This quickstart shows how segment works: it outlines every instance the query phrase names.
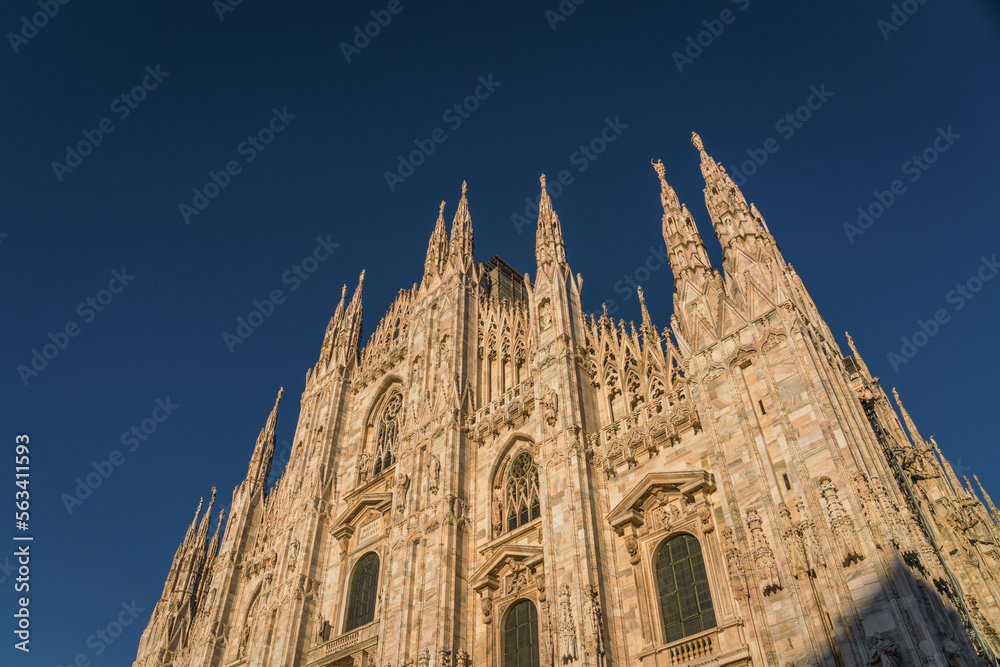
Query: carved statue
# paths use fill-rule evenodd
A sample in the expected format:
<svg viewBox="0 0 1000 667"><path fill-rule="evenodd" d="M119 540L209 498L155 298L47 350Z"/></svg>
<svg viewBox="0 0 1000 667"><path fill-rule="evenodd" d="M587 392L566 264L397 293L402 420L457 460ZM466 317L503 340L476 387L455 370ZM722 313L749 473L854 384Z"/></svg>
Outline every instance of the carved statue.
<svg viewBox="0 0 1000 667"><path fill-rule="evenodd" d="M557 420L558 400L558 396L555 391L550 387L545 387L542 394L542 397L539 403L542 410L543 417L550 426L555 426Z"/></svg>
<svg viewBox="0 0 1000 667"><path fill-rule="evenodd" d="M395 479L394 490L394 501L397 513L402 514L405 510L405 503L408 490L410 483L410 476L400 472Z"/></svg>
<svg viewBox="0 0 1000 667"><path fill-rule="evenodd" d="M368 481L369 470L369 456L366 451L362 451L359 455L358 470L358 477L360 485Z"/></svg>
<svg viewBox="0 0 1000 667"><path fill-rule="evenodd" d="M936 478L941 475L937 470L937 464L934 454L932 445L919 445L911 448L902 449L900 464L914 483L921 481Z"/></svg>
<svg viewBox="0 0 1000 667"><path fill-rule="evenodd" d="M502 500L499 498L494 498L492 506L492 524L495 535L499 535L502 529L502 511L503 505Z"/></svg>
<svg viewBox="0 0 1000 667"><path fill-rule="evenodd" d="M471 667L471 662L468 653L462 649L460 649L456 652L455 667Z"/></svg>
<svg viewBox="0 0 1000 667"><path fill-rule="evenodd" d="M441 466L440 462L436 456L430 453L428 461L428 469L429 489L432 494L436 494L438 492Z"/></svg>

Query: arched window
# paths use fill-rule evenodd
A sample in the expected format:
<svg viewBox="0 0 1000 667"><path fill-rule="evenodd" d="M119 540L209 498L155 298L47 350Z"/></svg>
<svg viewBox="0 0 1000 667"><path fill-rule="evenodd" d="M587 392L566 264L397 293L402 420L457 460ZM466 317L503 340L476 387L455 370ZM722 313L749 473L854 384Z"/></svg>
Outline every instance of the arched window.
<svg viewBox="0 0 1000 667"><path fill-rule="evenodd" d="M400 393L393 393L387 400L378 419L378 424L376 436L375 453L373 476L377 475L384 470L390 467L395 461L395 447L399 429L398 416L401 408L402 398Z"/></svg>
<svg viewBox="0 0 1000 667"><path fill-rule="evenodd" d="M515 603L510 609L504 625L504 667L539 667L539 651L537 614L534 604L528 600L522 600Z"/></svg>
<svg viewBox="0 0 1000 667"><path fill-rule="evenodd" d="M665 642L669 643L714 627L716 623L702 552L697 539L687 534L681 534L668 540L660 549L655 566Z"/></svg>
<svg viewBox="0 0 1000 667"><path fill-rule="evenodd" d="M540 516L540 507L537 469L530 454L522 451L513 461L504 489L504 521L508 531L528 523Z"/></svg>
<svg viewBox="0 0 1000 667"><path fill-rule="evenodd" d="M354 569L350 583L349 596L344 633L373 621L376 601L379 567L379 558L375 553L369 552L358 561Z"/></svg>

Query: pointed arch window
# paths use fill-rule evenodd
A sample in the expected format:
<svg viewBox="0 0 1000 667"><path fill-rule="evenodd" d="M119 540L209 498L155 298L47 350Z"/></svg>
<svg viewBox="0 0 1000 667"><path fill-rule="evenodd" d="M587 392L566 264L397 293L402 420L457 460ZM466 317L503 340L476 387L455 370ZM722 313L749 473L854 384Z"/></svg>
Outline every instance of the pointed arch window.
<svg viewBox="0 0 1000 667"><path fill-rule="evenodd" d="M539 489L537 468L529 452L522 452L513 461L504 489L504 524L509 531L528 523L540 516Z"/></svg>
<svg viewBox="0 0 1000 667"><path fill-rule="evenodd" d="M660 548L656 561L656 577L665 642L669 643L717 626L700 543L696 538L688 534L681 534L667 540Z"/></svg>
<svg viewBox="0 0 1000 667"><path fill-rule="evenodd" d="M350 584L349 595L344 633L373 621L376 601L379 569L379 558L374 552L368 552L358 561L354 569Z"/></svg>
<svg viewBox="0 0 1000 667"><path fill-rule="evenodd" d="M520 600L511 607L505 621L503 633L504 649L504 667L539 667L539 648L537 612L534 604L528 600Z"/></svg>
<svg viewBox="0 0 1000 667"><path fill-rule="evenodd" d="M377 475L395 463L395 451L399 428L399 415L401 408L402 398L400 393L394 392L386 401L378 420L376 436L375 455L373 475Z"/></svg>

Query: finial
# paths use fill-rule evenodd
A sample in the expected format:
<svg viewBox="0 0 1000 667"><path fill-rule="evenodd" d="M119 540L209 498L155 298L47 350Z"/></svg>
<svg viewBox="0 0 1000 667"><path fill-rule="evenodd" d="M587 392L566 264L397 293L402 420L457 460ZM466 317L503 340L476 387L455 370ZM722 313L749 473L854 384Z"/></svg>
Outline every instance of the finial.
<svg viewBox="0 0 1000 667"><path fill-rule="evenodd" d="M636 289L639 301L645 308L645 304L644 293L641 285L637 285Z"/></svg>
<svg viewBox="0 0 1000 667"><path fill-rule="evenodd" d="M443 220L443 213L446 205L446 201L441 201L439 209L439 218L440 216ZM463 192L464 194L464 189Z"/></svg>
<svg viewBox="0 0 1000 667"><path fill-rule="evenodd" d="M658 175L659 179L663 182L665 181L665 167L663 164L661 159L659 159L655 162L651 161L654 169Z"/></svg>
<svg viewBox="0 0 1000 667"><path fill-rule="evenodd" d="M462 193L463 197L466 193L467 191L467 182L463 180L462 187Z"/></svg>
<svg viewBox="0 0 1000 667"><path fill-rule="evenodd" d="M541 174L540 179L541 186L544 190L546 187L546 176L543 174Z"/></svg>
<svg viewBox="0 0 1000 667"><path fill-rule="evenodd" d="M696 132L692 132L691 140L696 149L700 151L704 151L704 146L702 141L700 137Z"/></svg>
<svg viewBox="0 0 1000 667"><path fill-rule="evenodd" d="M365 276L365 270L363 269L360 274L359 279L359 287L363 284Z"/></svg>
<svg viewBox="0 0 1000 667"><path fill-rule="evenodd" d="M342 287L341 300L344 300L346 297L347 286L345 283Z"/></svg>

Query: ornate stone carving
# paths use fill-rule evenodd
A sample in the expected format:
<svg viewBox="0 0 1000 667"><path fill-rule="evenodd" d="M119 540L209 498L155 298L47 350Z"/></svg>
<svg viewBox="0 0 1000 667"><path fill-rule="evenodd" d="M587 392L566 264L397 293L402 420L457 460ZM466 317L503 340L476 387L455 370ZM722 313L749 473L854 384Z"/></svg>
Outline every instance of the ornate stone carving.
<svg viewBox="0 0 1000 667"><path fill-rule="evenodd" d="M428 460L428 487L431 494L436 494L439 489L439 484L441 468L440 462L436 456L430 453Z"/></svg>
<svg viewBox="0 0 1000 667"><path fill-rule="evenodd" d="M551 426L555 426L557 420L558 404L558 396L554 389L550 387L545 387L542 392L542 396L539 401L539 405L542 411L542 414L546 422Z"/></svg>
<svg viewBox="0 0 1000 667"><path fill-rule="evenodd" d="M558 628L559 646L559 657L564 662L576 660L577 652L576 630L572 614L570 598L570 587L564 583L559 590L559 624Z"/></svg>
<svg viewBox="0 0 1000 667"><path fill-rule="evenodd" d="M585 603L585 617L587 624L587 636L593 653L599 656L604 655L605 651L604 645L603 616L602 610L600 604L600 595L599 588L595 585L591 585L586 588ZM587 652L591 652L589 648Z"/></svg>
<svg viewBox="0 0 1000 667"><path fill-rule="evenodd" d="M749 508L747 512L747 526L750 532L753 547L751 556L758 575L758 580L765 596L782 589L776 563L766 536L763 532L761 520L755 508Z"/></svg>
<svg viewBox="0 0 1000 667"><path fill-rule="evenodd" d="M863 560L864 556L855 532L853 522L847 514L838 496L838 491L836 486L829 477L824 476L819 480L821 495L824 502L831 527L835 536L839 559L844 567Z"/></svg>
<svg viewBox="0 0 1000 667"><path fill-rule="evenodd" d="M401 515L405 510L405 502L410 483L410 478L408 474L399 473L396 478L393 493L396 512Z"/></svg>

